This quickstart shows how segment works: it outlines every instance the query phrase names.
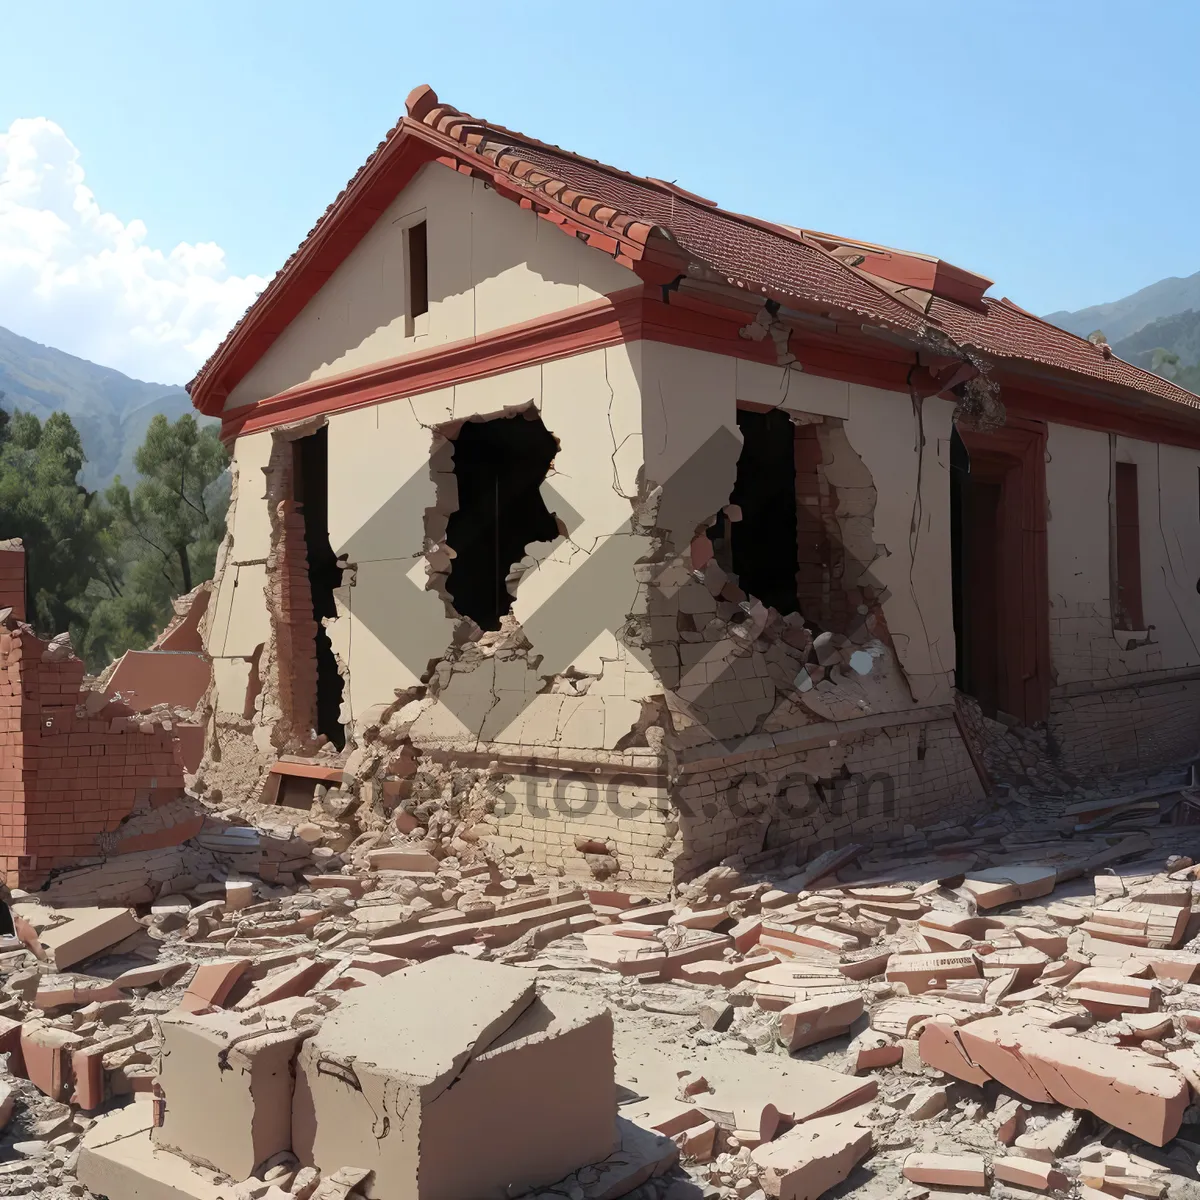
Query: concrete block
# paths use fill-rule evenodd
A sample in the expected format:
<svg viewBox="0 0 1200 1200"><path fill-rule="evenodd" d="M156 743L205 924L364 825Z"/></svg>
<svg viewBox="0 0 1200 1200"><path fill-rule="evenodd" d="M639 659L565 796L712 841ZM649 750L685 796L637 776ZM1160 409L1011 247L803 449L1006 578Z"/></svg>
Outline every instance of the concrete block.
<svg viewBox="0 0 1200 1200"><path fill-rule="evenodd" d="M348 996L300 1053L293 1123L293 1149L303 1163L327 1172L348 1161L375 1172L363 1188L368 1198L398 1195L502 1200L513 1181L534 1187L557 1181L579 1166L604 1159L614 1148L615 1084L613 1074L611 1018L603 1008L584 998L552 992L536 999L531 973L450 955L397 972ZM462 1153L464 1130L470 1130L472 1153Z"/></svg>
<svg viewBox="0 0 1200 1200"><path fill-rule="evenodd" d="M272 1155L290 1149L294 1057L311 1028L292 1028L296 1004L246 1014L222 1011L203 1014L171 1013L161 1019L163 1035L160 1081L166 1100L163 1124L154 1131L154 1146L181 1154L239 1180L247 1178L256 1165Z"/></svg>
<svg viewBox="0 0 1200 1200"><path fill-rule="evenodd" d="M214 1173L198 1167L180 1155L155 1147L151 1139L152 1105L136 1102L100 1117L84 1136L80 1147L76 1172L79 1179L93 1194L130 1200L238 1200L232 1185Z"/></svg>
<svg viewBox="0 0 1200 1200"><path fill-rule="evenodd" d="M796 1126L777 1139L760 1145L751 1152L760 1170L759 1183L766 1195L776 1200L815 1200L843 1181L860 1161L870 1153L873 1143L871 1131L866 1127L865 1108L812 1119Z"/></svg>
<svg viewBox="0 0 1200 1200"><path fill-rule="evenodd" d="M129 908L104 908L88 907L53 910L65 920L51 927L39 929L37 939L49 963L58 971L63 971L123 940L142 928Z"/></svg>

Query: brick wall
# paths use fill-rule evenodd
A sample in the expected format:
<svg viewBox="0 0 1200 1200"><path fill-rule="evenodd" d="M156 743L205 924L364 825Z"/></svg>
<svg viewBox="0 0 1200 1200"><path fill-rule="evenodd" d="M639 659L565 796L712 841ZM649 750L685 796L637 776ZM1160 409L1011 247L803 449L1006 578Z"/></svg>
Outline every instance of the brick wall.
<svg viewBox="0 0 1200 1200"><path fill-rule="evenodd" d="M105 837L138 807L153 808L179 799L184 777L171 730L122 715L128 710L110 704L93 717L81 716L83 662L56 649L52 651L26 627L10 623L0 633L0 868L9 886L38 885L52 869L101 853Z"/></svg>
<svg viewBox="0 0 1200 1200"><path fill-rule="evenodd" d="M799 846L802 860L850 841L893 840L907 824L919 827L946 819L965 820L976 814L984 792L953 717L888 726L817 749L757 753L687 772L670 786L635 773L592 779L519 775L508 788L506 805L494 814L497 835L533 862L586 878L589 869L577 843L590 839L606 843L619 863L621 878L662 890L730 856L750 857L776 847Z"/></svg>
<svg viewBox="0 0 1200 1200"><path fill-rule="evenodd" d="M1200 680L1195 679L1167 680L1143 684L1112 684L1076 694L1052 697L1049 729L1064 766L1084 776L1099 772L1147 771L1196 758L1200 753Z"/></svg>
<svg viewBox="0 0 1200 1200"><path fill-rule="evenodd" d="M13 617L20 621L26 619L26 585L25 552L20 539L11 539L0 542L0 609L11 608Z"/></svg>
<svg viewBox="0 0 1200 1200"><path fill-rule="evenodd" d="M797 597L801 613L824 628L832 627L830 607L832 591L832 548L828 534L828 525L832 516L833 505L822 463L822 450L815 425L797 425L794 436L794 458L796 477L797 553Z"/></svg>
<svg viewBox="0 0 1200 1200"><path fill-rule="evenodd" d="M975 813L984 791L953 718L937 720L902 722L869 732L837 738L837 745L791 751L777 749L686 774L676 789L680 834L675 866L677 879L687 877L730 856L751 856L763 851L794 844L801 848L802 860L851 841L892 840L906 824L920 827L948 818L965 819Z"/></svg>
<svg viewBox="0 0 1200 1200"><path fill-rule="evenodd" d="M284 500L279 507L280 535L275 542L268 565L269 597L274 620L279 697L287 728L303 741L307 741L316 723L317 697L316 625L309 575L304 519L301 507L294 500Z"/></svg>

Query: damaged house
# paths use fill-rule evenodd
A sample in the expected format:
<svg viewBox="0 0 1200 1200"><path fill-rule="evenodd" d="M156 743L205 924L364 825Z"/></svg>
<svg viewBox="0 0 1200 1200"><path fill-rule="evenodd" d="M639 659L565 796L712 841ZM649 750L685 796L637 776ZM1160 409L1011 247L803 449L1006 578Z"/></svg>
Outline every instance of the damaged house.
<svg viewBox="0 0 1200 1200"><path fill-rule="evenodd" d="M815 851L959 812L984 794L983 763L967 738L982 714L1012 726L1039 726L1063 766L1078 772L1144 770L1195 754L1200 710L1200 398L986 293L991 282L938 259L736 215L671 183L631 175L458 112L421 86L399 122L189 386L196 408L220 419L235 460L235 498L203 633L214 676L203 781L228 799L311 800L314 785L346 777L404 833L436 767L483 781L466 835L549 867L664 885L733 854L750 857L799 840ZM383 730L388 752L364 753Z"/></svg>

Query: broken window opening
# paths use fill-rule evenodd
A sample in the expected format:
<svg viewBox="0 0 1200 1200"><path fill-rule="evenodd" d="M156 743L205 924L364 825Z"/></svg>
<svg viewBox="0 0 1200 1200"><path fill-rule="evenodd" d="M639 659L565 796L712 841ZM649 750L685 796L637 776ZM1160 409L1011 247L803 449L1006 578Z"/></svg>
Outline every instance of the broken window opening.
<svg viewBox="0 0 1200 1200"><path fill-rule="evenodd" d="M323 621L338 616L333 591L341 586L342 570L330 544L328 530L328 429L323 426L313 434L293 442L293 497L303 517L313 617L315 621L316 691L315 729L339 750L345 747L345 731L340 720L344 683Z"/></svg>
<svg viewBox="0 0 1200 1200"><path fill-rule="evenodd" d="M557 520L546 506L540 491L559 445L533 409L513 416L465 423L453 441L453 467L458 489L458 509L448 517L446 541L454 556L445 587L457 614L471 618L485 631L499 630L502 617L511 611L514 598L508 590L508 575L531 543L555 541L560 535Z"/></svg>
<svg viewBox="0 0 1200 1200"><path fill-rule="evenodd" d="M6 902L0 901L0 936L7 936L11 937L15 936L15 928L11 912Z"/></svg>
<svg viewBox="0 0 1200 1200"><path fill-rule="evenodd" d="M410 318L415 318L428 312L428 274L427 223L422 221L411 226L407 231L407 252Z"/></svg>
<svg viewBox="0 0 1200 1200"><path fill-rule="evenodd" d="M730 506L741 508L740 520L730 522L723 511L708 532L719 566L736 577L742 590L784 615L800 611L797 590L798 563L795 428L787 414L779 409L766 412L738 409L737 421L743 440Z"/></svg>

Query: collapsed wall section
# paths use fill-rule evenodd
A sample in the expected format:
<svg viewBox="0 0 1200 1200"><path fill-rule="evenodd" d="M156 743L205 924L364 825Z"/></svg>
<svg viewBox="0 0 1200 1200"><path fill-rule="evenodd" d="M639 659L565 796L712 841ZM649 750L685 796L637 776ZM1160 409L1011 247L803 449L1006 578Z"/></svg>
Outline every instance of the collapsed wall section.
<svg viewBox="0 0 1200 1200"><path fill-rule="evenodd" d="M182 795L183 777L179 746L169 723L156 723L94 693L81 692L85 665L70 653L69 643L59 639L47 643L9 617L0 633L0 865L8 886L38 886L53 869L105 853L121 824L138 810L170 805Z"/></svg>

